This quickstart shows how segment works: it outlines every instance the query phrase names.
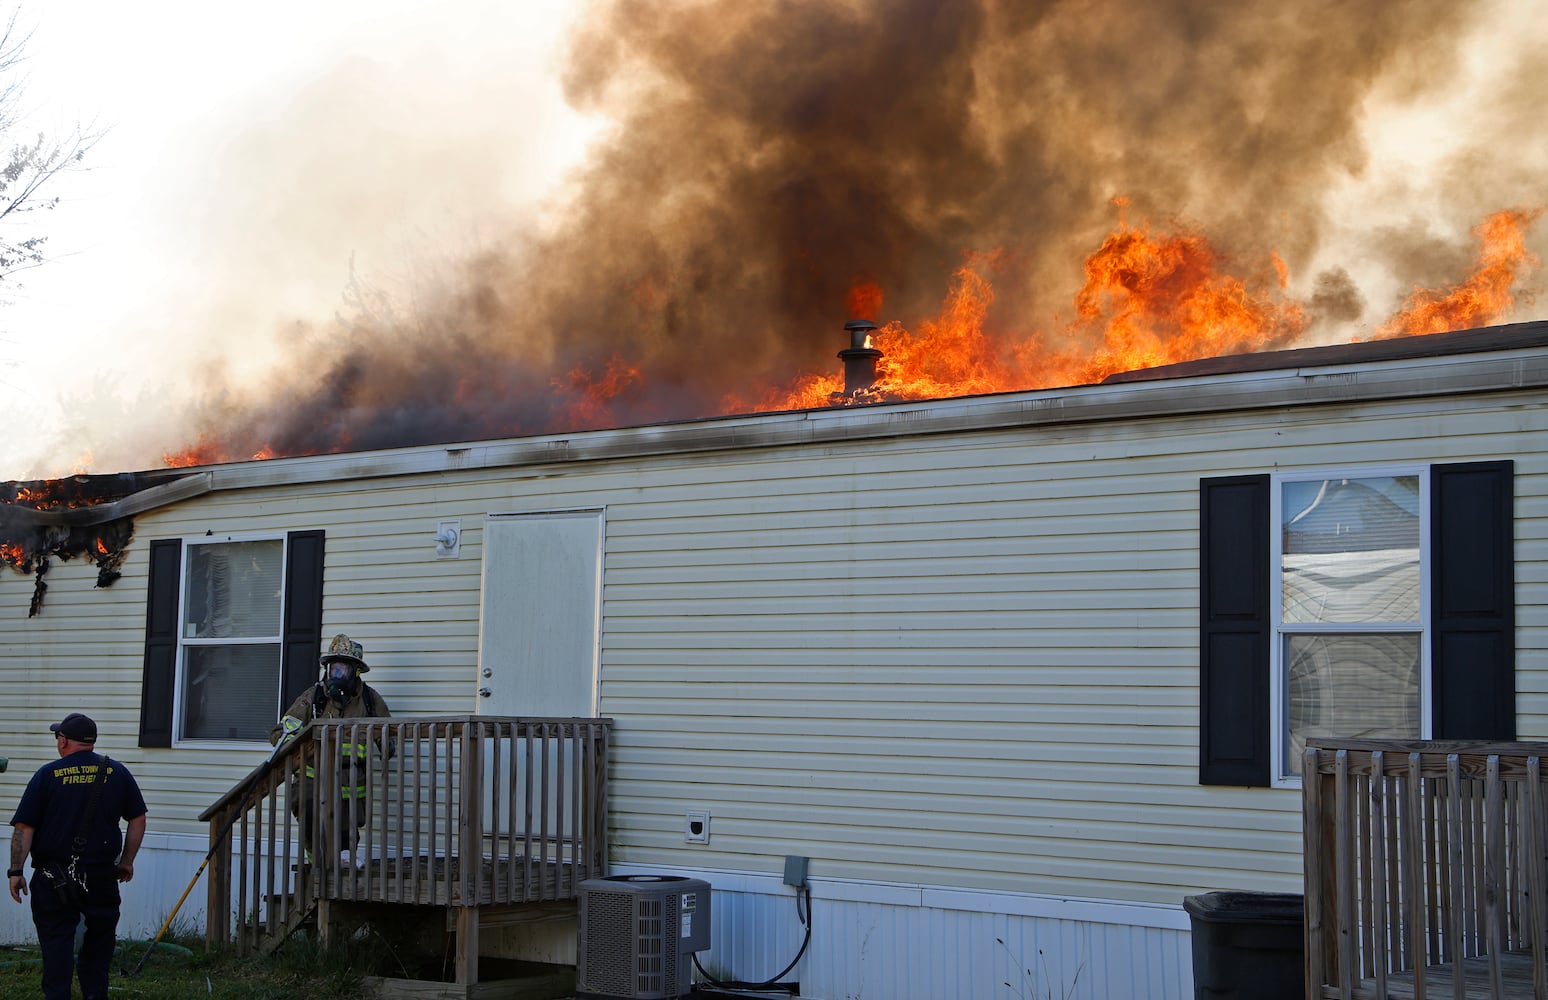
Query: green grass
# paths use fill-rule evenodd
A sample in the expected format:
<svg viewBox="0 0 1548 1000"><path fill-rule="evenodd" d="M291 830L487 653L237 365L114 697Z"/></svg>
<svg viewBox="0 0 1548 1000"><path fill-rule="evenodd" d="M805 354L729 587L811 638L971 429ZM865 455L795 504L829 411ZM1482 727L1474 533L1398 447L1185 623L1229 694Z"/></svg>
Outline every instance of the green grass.
<svg viewBox="0 0 1548 1000"><path fill-rule="evenodd" d="M242 958L229 951L206 951L202 938L185 936L156 947L137 976L127 977L147 951L148 941L121 942L114 961L110 990L113 997L128 1000L191 1000L205 996L214 1000L298 1000L312 997L354 1000L367 996L361 989L362 976L373 973L371 950L355 942L330 951L319 948L312 940L297 934L271 958ZM0 1000L35 1000L39 993L38 947L33 943L0 947Z"/></svg>

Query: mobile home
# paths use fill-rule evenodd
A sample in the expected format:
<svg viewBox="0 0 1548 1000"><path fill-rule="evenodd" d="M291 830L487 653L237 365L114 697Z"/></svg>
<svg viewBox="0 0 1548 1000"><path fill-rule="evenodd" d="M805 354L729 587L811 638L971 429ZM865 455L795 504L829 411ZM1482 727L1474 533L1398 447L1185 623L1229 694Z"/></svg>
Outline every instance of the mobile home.
<svg viewBox="0 0 1548 1000"><path fill-rule="evenodd" d="M201 813L268 755L268 726L315 673L318 643L341 631L364 643L372 682L399 715L606 718L606 862L610 870L702 878L714 891L710 944L697 958L717 978L760 982L790 965L803 995L831 1000L937 1000L944 997L1191 997L1188 894L1225 890L1301 891L1300 745L1306 737L1548 739L1548 323L1220 359L1117 377L1099 385L221 465L79 481L89 507L37 509L14 483L0 534L26 572L0 572L4 809L50 752L46 725L77 709L98 719L102 748L137 774L151 810L138 878L126 890L125 934L154 934L210 845ZM490 929L479 941L486 953L574 963L576 923L562 920ZM0 910L0 938L32 937L24 907ZM785 877L787 858L804 859L811 912ZM184 910L195 923L217 919L196 892ZM218 639L200 629L217 613L227 621Z"/></svg>

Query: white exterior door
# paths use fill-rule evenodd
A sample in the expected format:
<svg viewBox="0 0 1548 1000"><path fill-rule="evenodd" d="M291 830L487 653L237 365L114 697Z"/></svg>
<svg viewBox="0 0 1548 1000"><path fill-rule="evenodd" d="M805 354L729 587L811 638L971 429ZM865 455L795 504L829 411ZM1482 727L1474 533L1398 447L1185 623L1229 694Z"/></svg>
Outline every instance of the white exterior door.
<svg viewBox="0 0 1548 1000"><path fill-rule="evenodd" d="M529 717L594 717L596 708L602 535L602 511L491 515L485 527L477 710L482 714Z"/></svg>

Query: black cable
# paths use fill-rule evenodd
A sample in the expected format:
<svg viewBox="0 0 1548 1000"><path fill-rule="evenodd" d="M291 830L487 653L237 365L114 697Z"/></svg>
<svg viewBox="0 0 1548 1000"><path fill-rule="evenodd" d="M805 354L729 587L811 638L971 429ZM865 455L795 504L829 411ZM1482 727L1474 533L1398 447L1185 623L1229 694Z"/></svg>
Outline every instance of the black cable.
<svg viewBox="0 0 1548 1000"><path fill-rule="evenodd" d="M812 928L810 893L809 886L803 885L798 893L796 901L798 917L806 928L803 942L794 959L781 971L763 982L756 983L740 981L718 981L706 971L700 963L696 952L692 956L694 966L707 982L714 987L726 989L763 989L782 985L777 982L791 972L801 960L811 940ZM806 904L806 914L802 916L802 901L804 895Z"/></svg>

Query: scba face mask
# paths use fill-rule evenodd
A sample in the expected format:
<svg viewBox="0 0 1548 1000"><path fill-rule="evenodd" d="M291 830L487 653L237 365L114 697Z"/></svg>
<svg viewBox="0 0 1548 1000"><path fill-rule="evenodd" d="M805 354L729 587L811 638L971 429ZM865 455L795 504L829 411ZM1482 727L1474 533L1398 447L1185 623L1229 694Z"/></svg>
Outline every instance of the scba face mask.
<svg viewBox="0 0 1548 1000"><path fill-rule="evenodd" d="M326 664L324 679L325 690L329 698L336 702L343 703L357 694L359 687L358 673L356 667L347 661L334 660Z"/></svg>

